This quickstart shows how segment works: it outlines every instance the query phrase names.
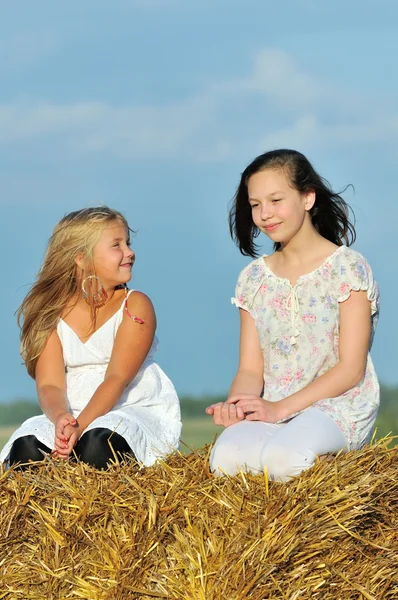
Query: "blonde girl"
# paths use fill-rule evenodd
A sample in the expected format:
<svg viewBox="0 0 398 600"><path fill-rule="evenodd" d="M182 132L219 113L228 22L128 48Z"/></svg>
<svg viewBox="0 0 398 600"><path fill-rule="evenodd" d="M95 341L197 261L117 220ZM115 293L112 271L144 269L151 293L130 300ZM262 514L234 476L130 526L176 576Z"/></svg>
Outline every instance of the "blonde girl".
<svg viewBox="0 0 398 600"><path fill-rule="evenodd" d="M13 434L0 453L0 460L11 464L42 460L44 454L52 452L53 456L66 458L72 455L98 468L105 468L109 461L119 458L133 457L140 463L151 466L157 458L166 455L178 446L181 426L179 403L173 384L153 359L157 346L155 313L150 300L143 292L128 290L127 284L131 278L135 255L130 246L130 229L123 214L104 206L76 211L67 215L57 224L49 241L44 261L36 281L18 311L21 333L22 355L29 374L35 379L38 398L43 415L28 419Z"/></svg>

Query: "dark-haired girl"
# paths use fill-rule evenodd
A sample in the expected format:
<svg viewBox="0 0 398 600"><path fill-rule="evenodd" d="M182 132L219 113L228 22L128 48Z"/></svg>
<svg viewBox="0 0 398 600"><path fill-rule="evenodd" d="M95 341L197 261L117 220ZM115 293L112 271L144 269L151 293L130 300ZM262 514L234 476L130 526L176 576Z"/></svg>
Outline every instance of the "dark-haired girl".
<svg viewBox="0 0 398 600"><path fill-rule="evenodd" d="M379 292L370 267L363 256L349 247L355 239L355 230L349 219L349 209L345 202L314 169L304 155L292 150L275 150L257 157L243 172L230 214L231 233L242 254L256 258L240 273L233 302L239 309L241 325L239 367L226 402L212 405L207 410L217 424L225 427L212 450L211 467L216 474L234 474L240 470L258 473L266 469L271 479L285 481L312 466L317 456L361 447L371 435L379 404L379 385L369 352L379 313ZM261 231L274 242L274 253L257 257L255 239Z"/></svg>

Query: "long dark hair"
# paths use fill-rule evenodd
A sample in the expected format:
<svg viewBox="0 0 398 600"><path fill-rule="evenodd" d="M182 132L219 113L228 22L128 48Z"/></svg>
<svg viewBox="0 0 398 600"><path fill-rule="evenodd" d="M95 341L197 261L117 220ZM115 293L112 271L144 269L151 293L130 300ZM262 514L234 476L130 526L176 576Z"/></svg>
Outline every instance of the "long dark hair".
<svg viewBox="0 0 398 600"><path fill-rule="evenodd" d="M351 209L339 193L335 193L328 182L318 174L305 156L297 151L288 149L281 149L267 152L254 159L242 173L240 182L233 200L229 215L229 225L231 235L243 255L254 257L258 256L258 247L254 240L259 235L260 231L253 222L251 208L249 203L247 186L249 178L256 173L268 169L283 169L287 173L291 186L300 193L315 192L316 198L314 205L309 212L313 225L320 235L339 246L345 244L349 246L356 240L356 234L354 224L349 218ZM275 251L280 248L280 243L276 242L274 246Z"/></svg>

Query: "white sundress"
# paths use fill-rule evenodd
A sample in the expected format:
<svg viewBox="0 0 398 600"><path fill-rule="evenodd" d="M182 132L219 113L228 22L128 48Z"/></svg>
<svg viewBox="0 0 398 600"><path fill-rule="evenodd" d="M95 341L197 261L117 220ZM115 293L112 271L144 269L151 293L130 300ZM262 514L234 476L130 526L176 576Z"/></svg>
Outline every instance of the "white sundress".
<svg viewBox="0 0 398 600"><path fill-rule="evenodd" d="M232 300L233 304L249 312L255 322L264 359L264 398L270 401L278 401L302 389L338 363L339 326L339 303L345 301L352 291L365 290L371 304L372 338L370 342L371 346L379 314L379 290L366 259L359 253L342 245L317 269L298 278L293 287L287 279L276 276L261 257L253 261L242 270L238 279L235 296ZM367 441L372 432L380 401L379 385L371 357L368 355L365 373L360 383L338 397L322 399L313 405L331 416L345 435L349 449L357 448Z"/></svg>
<svg viewBox="0 0 398 600"><path fill-rule="evenodd" d="M150 466L159 458L178 448L181 429L180 406L176 391L171 381L154 361L153 356L157 349L158 341L155 337L150 350L138 373L111 411L95 419L85 431L98 427L107 428L120 434L128 443L138 461L146 466ZM116 334L124 313L124 301L119 310L84 343L67 323L60 319L56 330L62 345L66 372L67 398L70 411L76 418L89 401L98 387L103 381L111 355ZM17 438L32 434L47 447L54 448L55 425L43 414L26 420L13 434L0 453L0 463L7 460L13 443Z"/></svg>

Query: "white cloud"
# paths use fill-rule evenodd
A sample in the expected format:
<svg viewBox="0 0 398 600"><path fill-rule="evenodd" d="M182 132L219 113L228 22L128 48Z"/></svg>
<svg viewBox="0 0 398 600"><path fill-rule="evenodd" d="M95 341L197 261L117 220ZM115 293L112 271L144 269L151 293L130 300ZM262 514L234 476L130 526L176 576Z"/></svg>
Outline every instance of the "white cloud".
<svg viewBox="0 0 398 600"><path fill-rule="evenodd" d="M207 83L200 92L178 103L161 106L114 106L101 102L80 102L70 105L38 104L34 106L19 104L0 106L0 146L34 140L44 142L50 139L52 149L56 140L57 148L76 153L102 153L128 159L160 157L168 158L177 157L202 161L223 161L235 154L283 145L293 147L363 143L387 140L394 142L398 129L398 115L388 113L380 115L380 109L368 104L352 90L342 90L307 73L298 67L290 56L278 50L266 48L255 57L250 72L245 76ZM244 109L246 104L256 108Z"/></svg>
<svg viewBox="0 0 398 600"><path fill-rule="evenodd" d="M253 113L252 120L258 123L257 130L265 132L258 135L258 140L240 140L244 144L262 151L266 148L353 144L386 141L396 143L398 130L398 113L393 113L374 103L371 89L367 98L355 90L343 88L336 83L314 77L300 68L288 54L277 49L265 49L255 56L252 69L246 77L220 82L213 87L214 96L225 99L237 95L241 104L255 95L263 99L263 107ZM279 128L273 124L275 113L282 115L287 125ZM237 147L234 143L229 147Z"/></svg>
<svg viewBox="0 0 398 600"><path fill-rule="evenodd" d="M248 77L239 79L232 83L232 87L246 93L259 93L269 98L280 106L297 110L315 105L326 98L329 90L317 80L299 69L289 55L277 49L265 49L255 56L252 70Z"/></svg>
<svg viewBox="0 0 398 600"><path fill-rule="evenodd" d="M347 122L339 125L330 125L323 123L314 115L304 115L296 120L291 127L273 132L261 138L258 145L260 149L281 147L320 146L326 144L330 145L366 144L374 143L380 141L396 141L398 130L398 117L393 116L389 118L379 119L372 122L365 122L356 124Z"/></svg>
<svg viewBox="0 0 398 600"><path fill-rule="evenodd" d="M73 105L62 105L42 104L31 107L20 105L0 106L0 147L8 144L57 137L59 143L79 152L109 152L117 156L128 157L172 156L186 150L190 143L194 141L196 132L208 125L208 116L214 112L209 101L199 96L184 103L162 107L116 107L105 103L95 102L77 103Z"/></svg>

